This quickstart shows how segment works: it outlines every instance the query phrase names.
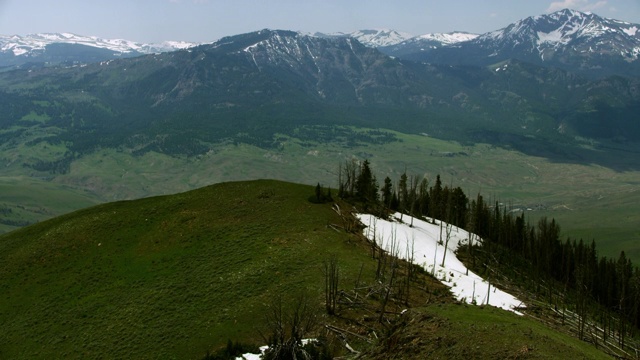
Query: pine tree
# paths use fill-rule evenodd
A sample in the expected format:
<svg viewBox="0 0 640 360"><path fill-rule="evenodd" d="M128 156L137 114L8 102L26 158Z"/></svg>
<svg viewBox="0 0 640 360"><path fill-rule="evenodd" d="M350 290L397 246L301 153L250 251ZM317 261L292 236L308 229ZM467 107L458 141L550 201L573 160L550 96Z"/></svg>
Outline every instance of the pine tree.
<svg viewBox="0 0 640 360"><path fill-rule="evenodd" d="M406 170L400 177L398 193L399 207L399 209L401 213L405 213L408 205L408 195L407 182L408 176L407 178Z"/></svg>
<svg viewBox="0 0 640 360"><path fill-rule="evenodd" d="M392 198L392 180L387 176L384 180L384 185L382 189L382 200L385 207L391 208Z"/></svg>
<svg viewBox="0 0 640 360"><path fill-rule="evenodd" d="M429 203L430 216L437 219L442 219L443 212L442 205L442 183L439 175L437 175L435 184L430 190L430 205Z"/></svg>

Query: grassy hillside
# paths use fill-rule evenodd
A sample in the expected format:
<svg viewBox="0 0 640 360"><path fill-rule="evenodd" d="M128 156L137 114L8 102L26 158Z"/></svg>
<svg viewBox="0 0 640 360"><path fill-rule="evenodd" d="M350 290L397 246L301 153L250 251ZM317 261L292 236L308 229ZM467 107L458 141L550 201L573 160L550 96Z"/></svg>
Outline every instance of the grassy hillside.
<svg viewBox="0 0 640 360"><path fill-rule="evenodd" d="M376 262L370 258L370 247L355 233L336 231L327 225L344 223L330 205L309 202L313 187L265 180L219 184L180 194L104 204L62 216L0 236L0 349L0 358L201 358L206 352L224 347L228 339L257 344L263 342L257 332L263 327L263 315L275 297L282 296L286 302L304 293L318 313L324 312L322 263L335 254L340 270L340 288L350 292L358 278L359 284L372 284ZM460 357L467 351L477 354L515 354L525 346L540 358L548 354L582 358L597 358L589 346L507 312L463 307L434 307L434 303L446 304L454 302L436 282L420 280L412 292L412 301L419 315L409 324L401 320L389 334L400 331L419 331L422 341L413 344L413 352L426 354L431 344L455 337L460 347L433 353ZM340 318L321 316L321 322L327 321L371 337L372 323L363 324L363 310L350 311L340 306ZM364 357L379 358L387 343L381 342ZM512 329L525 332L522 337L506 337ZM411 358L406 345L398 354L399 358ZM403 335L397 338L398 344L414 339ZM505 336L498 344L488 339ZM363 342L358 349L368 349Z"/></svg>
<svg viewBox="0 0 640 360"><path fill-rule="evenodd" d="M537 321L526 316L520 317L496 308L454 304L440 304L435 306L414 309L406 315L403 322L392 330L389 341L371 354L370 359L528 359L607 359L611 358L594 347L569 336L549 328Z"/></svg>
<svg viewBox="0 0 640 360"><path fill-rule="evenodd" d="M356 277L361 265L372 266L369 255L345 235L328 228L327 224L341 221L328 205L314 205L307 200L314 190L310 187L271 181L221 184L178 195L106 204L62 216L0 237L0 339L0 358L72 357L83 358L107 357L114 358L195 358L231 339L260 343L258 333L262 313L275 293L293 297L304 292L320 305L322 284L321 263L332 254L337 254L345 278Z"/></svg>

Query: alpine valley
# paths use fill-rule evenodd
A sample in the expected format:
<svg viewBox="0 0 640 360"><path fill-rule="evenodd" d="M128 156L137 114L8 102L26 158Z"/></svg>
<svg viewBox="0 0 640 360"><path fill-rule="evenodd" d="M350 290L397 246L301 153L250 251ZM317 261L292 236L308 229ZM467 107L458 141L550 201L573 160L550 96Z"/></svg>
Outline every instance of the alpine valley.
<svg viewBox="0 0 640 360"><path fill-rule="evenodd" d="M203 356L207 341L226 341L224 329L243 332L263 298L243 305L253 310L242 314L230 296L221 308L205 292L183 293L179 284L207 275L209 270L173 274L191 255L206 263L194 245L213 232L222 231L230 242L240 238L251 251L237 258L215 255L231 268L252 260L276 257L275 246L283 246L291 257L283 260L294 273L302 268L296 257L328 252L318 244L324 239L339 247L345 273L357 283L358 271L376 267L351 236L347 242L329 226L341 220L339 210L301 203L291 194L306 194L306 187L278 182L285 181L338 189L343 164L369 163L378 178L399 179L403 173L417 174L434 184L437 178L472 195L483 194L495 211L523 215L533 223L544 217L558 219L564 237L598 243L598 254L617 259L622 250L633 261L640 259L640 82L640 26L569 9L527 18L485 35L460 32L414 36L392 30L364 30L351 33L312 34L267 29L226 37L207 44L174 42L152 45L68 34L45 34L0 37L0 233L11 261L39 253L30 261L63 268L66 250L77 247L91 258L72 258L88 266L94 259L110 269L121 265L132 271L116 275L109 270L92 279L97 298L131 280L143 298L163 299L163 294L208 299L192 311L206 310L213 322L192 323L203 333L190 334L189 344L154 357L172 357L184 351ZM226 273L217 293L236 278L256 293L302 284L283 272L280 285L268 283L262 264L242 274ZM12 284L0 284L9 304L20 304L19 283L34 287L51 280L48 270L26 276L0 266L0 274L10 274ZM136 313L136 297L112 306L130 310L119 314L114 324L138 315L151 322L156 311L168 311L175 305L165 299ZM93 304L71 277L73 292L59 296L70 306L65 310L86 316ZM157 279L157 287L142 288L129 274L150 274L153 267L174 275L176 284ZM257 224L238 235L233 227L221 229L193 214L211 214L235 225L235 216ZM94 229L102 239L141 237L140 247L124 242L87 245ZM32 240L19 252L21 238L44 239L55 234L54 255ZM480 353L477 357L525 357L535 346L526 345L526 352ZM156 333L161 348L183 341L165 330ZM297 233L286 233L281 222L294 217L298 210L310 216L292 221ZM20 332L36 324L26 317L17 322L13 344L19 343ZM108 345L94 343L88 357L109 356ZM118 345L114 357L141 356L145 353ZM261 228L269 232L259 250L249 240ZM51 329L76 327L51 319L44 321ZM430 286L431 295L418 301L438 301L438 284ZM196 320L188 316L175 318L158 328ZM264 217L244 205L258 198ZM124 256L111 258L99 252L111 246ZM290 246L298 236L315 247ZM434 314L419 314L437 329ZM533 332L536 342L548 337L545 332ZM277 181L219 183L270 178ZM565 352L566 357L591 357L581 353ZM63 345L75 341L71 337L54 340ZM234 251L215 247L216 255ZM133 230L112 230L122 223ZM321 276L309 275L313 282L322 282ZM11 313L0 305L0 317ZM136 336L136 344L148 341ZM218 201L229 213L216 207Z"/></svg>
<svg viewBox="0 0 640 360"><path fill-rule="evenodd" d="M342 36L310 36L288 31L266 30L224 38L215 42L178 51L82 63L80 57L68 65L23 68L2 73L1 153L6 184L19 179L20 187L41 181L75 194L57 210L42 195L37 202L9 197L2 199L4 226L25 224L92 203L181 191L214 182L259 176L331 184L336 164L349 157L377 157L371 161L386 173L396 173L407 166L431 175L441 173L477 192L481 189L524 208L580 208L588 213L598 204L585 205L585 194L603 200L623 194L635 181L630 175L639 168L635 156L640 133L637 117L639 102L638 79L632 76L640 66L635 55L640 48L634 25L568 10L527 19L483 36L420 36L406 41L395 31L364 31ZM443 161L438 166L427 158L442 153L467 153L462 159L491 156L480 144L523 158L509 163L508 169L533 160L544 162L543 171L537 164L496 177L477 161ZM396 45L395 54L410 52L401 46L440 39L442 44L420 54L429 57L429 63L405 60L400 56L389 57L372 46L384 43L383 52ZM566 189L567 180L556 182L563 190L549 189L545 173L567 174L566 167L576 168L570 176L592 179L606 178L605 184L586 182L587 188ZM68 35L23 37L20 49L37 49L33 42L26 46L26 38L69 39ZM590 221L566 229L591 238ZM417 161L403 162L406 151L397 148L409 144L415 147ZM444 52L470 61L453 66L445 61ZM527 182L544 188L541 192L515 191ZM606 184L610 177L623 178L619 189ZM123 54L127 46L94 48ZM603 241L611 237L609 230L592 233ZM365 34L374 41L365 46L355 39ZM543 54L553 48L554 61ZM5 44L3 48L17 50L19 46ZM630 242L639 235L627 231ZM602 74L629 74L607 78ZM94 45L115 43L104 39ZM445 146L446 151L425 150ZM491 52L477 57L478 51ZM568 221L582 222L578 217Z"/></svg>

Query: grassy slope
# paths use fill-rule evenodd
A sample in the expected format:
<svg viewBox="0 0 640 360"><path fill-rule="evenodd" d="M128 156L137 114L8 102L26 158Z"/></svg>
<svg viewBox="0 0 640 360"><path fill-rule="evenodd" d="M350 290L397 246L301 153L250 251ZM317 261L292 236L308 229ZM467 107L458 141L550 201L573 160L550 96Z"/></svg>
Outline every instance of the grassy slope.
<svg viewBox="0 0 640 360"><path fill-rule="evenodd" d="M520 317L496 308L448 304L442 304L435 306L414 309L405 316L407 326L395 328L390 340L390 350L372 356L373 359L609 359L610 357L595 348L565 334L555 331L528 317Z"/></svg>
<svg viewBox="0 0 640 360"><path fill-rule="evenodd" d="M314 205L306 200L314 192L311 187L271 181L222 184L169 197L156 197L130 202L117 202L83 210L4 235L0 239L0 339L0 358L66 357L90 358L102 356L117 358L198 357L211 348L224 345L229 338L245 341L257 341L261 313L274 294L294 295L307 292L315 303L321 304L322 277L319 265L332 253L338 254L345 278L356 277L361 265L372 266L368 253L349 241L347 236L327 228L326 224L340 221L328 205Z"/></svg>

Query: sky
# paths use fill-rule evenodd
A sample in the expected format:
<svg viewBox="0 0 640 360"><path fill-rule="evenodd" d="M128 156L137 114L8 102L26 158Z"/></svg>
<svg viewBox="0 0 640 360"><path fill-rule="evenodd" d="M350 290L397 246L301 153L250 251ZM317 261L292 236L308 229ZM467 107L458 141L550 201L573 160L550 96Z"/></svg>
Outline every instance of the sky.
<svg viewBox="0 0 640 360"><path fill-rule="evenodd" d="M440 32L463 31L482 33L500 29L517 20L566 8L593 12L599 15L640 24L640 0L365 0L124 0L0 0L0 35L23 35L48 32L66 32L109 39L123 39L148 43L175 40L203 43L217 40L222 37L255 31L266 28L308 32L347 32L366 29L393 29L415 35Z"/></svg>

